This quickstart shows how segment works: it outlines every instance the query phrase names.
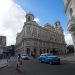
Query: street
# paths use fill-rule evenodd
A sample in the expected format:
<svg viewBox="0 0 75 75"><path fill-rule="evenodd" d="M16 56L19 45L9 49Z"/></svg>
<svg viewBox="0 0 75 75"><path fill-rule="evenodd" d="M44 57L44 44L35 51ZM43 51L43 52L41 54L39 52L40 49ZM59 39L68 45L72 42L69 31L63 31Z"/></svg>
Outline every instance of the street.
<svg viewBox="0 0 75 75"><path fill-rule="evenodd" d="M73 61L61 60L61 64L59 65L52 65L43 63L39 63L38 61L33 59L31 60L25 60L23 61L23 65L20 67L22 67L21 70L22 68L22 73L17 73L16 68L16 59L12 59L12 57L8 62L8 66L4 68L0 69L0 75L75 75L75 62Z"/></svg>

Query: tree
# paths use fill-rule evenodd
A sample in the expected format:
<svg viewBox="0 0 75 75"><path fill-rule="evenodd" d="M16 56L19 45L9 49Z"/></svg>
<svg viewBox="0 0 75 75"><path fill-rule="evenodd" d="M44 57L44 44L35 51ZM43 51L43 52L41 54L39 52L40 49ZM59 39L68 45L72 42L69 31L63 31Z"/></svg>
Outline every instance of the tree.
<svg viewBox="0 0 75 75"><path fill-rule="evenodd" d="M66 53L74 53L74 46L72 45L67 45L67 48L68 52Z"/></svg>

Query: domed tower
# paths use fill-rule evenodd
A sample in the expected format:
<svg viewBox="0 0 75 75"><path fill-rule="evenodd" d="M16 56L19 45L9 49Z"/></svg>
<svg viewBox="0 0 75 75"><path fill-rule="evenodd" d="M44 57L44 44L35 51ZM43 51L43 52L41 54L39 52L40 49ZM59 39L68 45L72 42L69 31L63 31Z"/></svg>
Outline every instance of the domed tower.
<svg viewBox="0 0 75 75"><path fill-rule="evenodd" d="M59 33L63 33L63 29L62 29L60 21L56 21L55 24L55 28Z"/></svg>
<svg viewBox="0 0 75 75"><path fill-rule="evenodd" d="M30 22L34 21L34 15L31 13L27 13L26 16L26 22Z"/></svg>

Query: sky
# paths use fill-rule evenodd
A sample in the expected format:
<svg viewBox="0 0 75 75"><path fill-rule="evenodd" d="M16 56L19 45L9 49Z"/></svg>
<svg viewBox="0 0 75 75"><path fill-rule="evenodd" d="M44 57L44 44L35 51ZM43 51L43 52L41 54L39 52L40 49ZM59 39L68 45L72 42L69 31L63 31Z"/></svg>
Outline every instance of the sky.
<svg viewBox="0 0 75 75"><path fill-rule="evenodd" d="M1 37L2 35L7 37L7 45L11 45L16 43L16 39L17 33L21 31L23 27L25 21L25 17L26 13L31 12L33 15L34 13L35 18L35 22L36 21L40 24L38 25L44 26L45 23L51 23L49 24L54 25L54 24L58 19L61 23L61 25L64 31L65 39L66 43L69 44L73 44L71 36L68 31L67 28L67 24L68 20L67 16L64 11L65 6L64 4L64 0L0 0L0 33Z"/></svg>

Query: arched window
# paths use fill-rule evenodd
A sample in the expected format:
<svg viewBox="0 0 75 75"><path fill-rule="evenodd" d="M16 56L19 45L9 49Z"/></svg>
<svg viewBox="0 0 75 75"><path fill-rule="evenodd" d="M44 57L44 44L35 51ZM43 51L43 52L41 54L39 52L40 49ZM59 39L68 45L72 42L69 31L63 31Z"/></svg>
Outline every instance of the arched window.
<svg viewBox="0 0 75 75"><path fill-rule="evenodd" d="M73 10L74 9L70 8L70 16L72 16Z"/></svg>
<svg viewBox="0 0 75 75"><path fill-rule="evenodd" d="M32 20L31 19L30 15L29 17L28 15L28 21Z"/></svg>

